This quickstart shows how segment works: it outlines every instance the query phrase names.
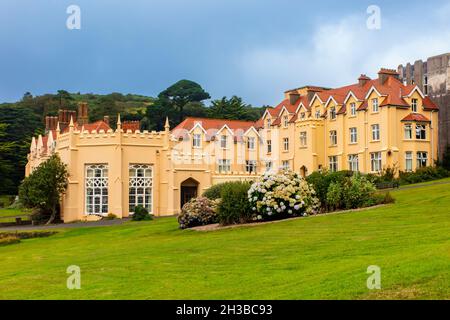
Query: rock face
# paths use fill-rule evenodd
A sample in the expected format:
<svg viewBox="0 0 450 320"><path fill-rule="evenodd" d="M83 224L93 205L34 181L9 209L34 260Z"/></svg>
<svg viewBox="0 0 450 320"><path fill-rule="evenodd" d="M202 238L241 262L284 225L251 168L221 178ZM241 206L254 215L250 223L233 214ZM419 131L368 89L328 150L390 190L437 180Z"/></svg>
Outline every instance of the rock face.
<svg viewBox="0 0 450 320"><path fill-rule="evenodd" d="M408 84L417 84L424 93L430 96L434 102L438 104L439 108L439 157L441 158L447 144L450 144L450 53L446 53L441 55L430 57L425 61L419 60L413 64L409 63L405 65L399 65L398 70L400 75L400 79Z"/></svg>

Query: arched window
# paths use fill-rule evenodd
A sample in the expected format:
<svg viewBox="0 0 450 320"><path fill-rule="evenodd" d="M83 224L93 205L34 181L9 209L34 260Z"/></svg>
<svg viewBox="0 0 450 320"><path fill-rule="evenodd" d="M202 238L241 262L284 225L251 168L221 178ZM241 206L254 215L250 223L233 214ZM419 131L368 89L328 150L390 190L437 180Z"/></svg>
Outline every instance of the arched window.
<svg viewBox="0 0 450 320"><path fill-rule="evenodd" d="M152 213L152 197L153 175L152 165L140 164L130 164L129 169L129 212L133 214L135 207L139 205L147 209L149 213Z"/></svg>
<svg viewBox="0 0 450 320"><path fill-rule="evenodd" d="M85 189L86 193L85 197L86 201L86 214L103 215L108 215L108 166L104 164L96 164L94 165L86 165Z"/></svg>

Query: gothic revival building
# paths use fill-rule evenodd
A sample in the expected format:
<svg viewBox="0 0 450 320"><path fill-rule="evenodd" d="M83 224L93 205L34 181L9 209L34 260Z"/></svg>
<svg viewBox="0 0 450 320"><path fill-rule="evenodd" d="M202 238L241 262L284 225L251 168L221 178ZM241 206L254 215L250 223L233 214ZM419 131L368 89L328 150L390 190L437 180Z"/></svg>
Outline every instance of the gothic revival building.
<svg viewBox="0 0 450 320"><path fill-rule="evenodd" d="M118 121L113 131L107 119L88 124L87 104L80 104L78 113L62 110L58 117L46 117L46 135L33 139L26 169L27 176L55 151L67 165L70 173L68 189L61 202L61 214L64 221L95 219L110 213L127 218L137 205L141 205L157 216L177 214L185 202L201 193L211 185L229 180L253 180L255 176L282 168L296 171L305 176L314 171L326 169L333 171L348 170L377 173L388 167L395 167L399 170L410 171L425 166L434 165L438 148L438 107L416 84L403 84L395 70L381 69L376 80L361 74L356 84L334 89L308 86L286 91L283 101L274 108L268 108L257 122L218 119L188 118L170 131L167 120L164 131L158 132L139 131L139 123Z"/></svg>

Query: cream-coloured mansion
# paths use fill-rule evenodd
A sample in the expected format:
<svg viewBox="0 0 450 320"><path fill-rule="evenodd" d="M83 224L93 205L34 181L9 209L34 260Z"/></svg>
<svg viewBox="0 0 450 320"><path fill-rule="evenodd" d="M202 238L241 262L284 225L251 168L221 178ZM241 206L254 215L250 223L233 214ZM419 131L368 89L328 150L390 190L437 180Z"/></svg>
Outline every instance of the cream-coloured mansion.
<svg viewBox="0 0 450 320"><path fill-rule="evenodd" d="M136 205L143 205L156 216L177 214L184 203L214 184L230 180L252 179L266 171L289 168L304 175L326 168L330 170L348 170L376 173L389 166L404 171L414 170L419 167L434 165L438 152L438 108L416 85L404 85L394 70L381 69L376 80L361 74L356 84L334 89L309 86L287 91L283 101L274 108L268 108L258 122L214 119L188 118L171 130L167 122L163 132L139 131L139 122L117 122L115 130L111 129L108 118L88 124L88 105L81 103L77 112L61 110L58 117L46 117L46 135L33 138L26 168L27 175L56 151L68 166L70 175L68 189L62 200L61 215L65 222L96 218L112 213L120 217L128 217Z"/></svg>

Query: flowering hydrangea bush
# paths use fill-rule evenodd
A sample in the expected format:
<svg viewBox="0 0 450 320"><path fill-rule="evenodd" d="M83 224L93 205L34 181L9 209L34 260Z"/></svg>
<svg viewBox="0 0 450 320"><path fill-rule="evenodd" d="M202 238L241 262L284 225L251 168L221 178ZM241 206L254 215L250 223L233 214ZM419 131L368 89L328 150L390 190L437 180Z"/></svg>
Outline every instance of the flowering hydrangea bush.
<svg viewBox="0 0 450 320"><path fill-rule="evenodd" d="M210 200L205 197L200 197L198 198L193 198L183 206L181 213L178 217L179 226L182 229L188 228L215 223L217 222L217 216L216 211L219 200Z"/></svg>
<svg viewBox="0 0 450 320"><path fill-rule="evenodd" d="M312 186L305 181L299 174L291 171L284 171L277 174L265 174L259 180L252 184L248 192L248 198L251 204L256 220L263 220L271 217L275 218L281 216L304 216L318 213L320 208L320 203Z"/></svg>

